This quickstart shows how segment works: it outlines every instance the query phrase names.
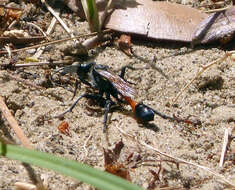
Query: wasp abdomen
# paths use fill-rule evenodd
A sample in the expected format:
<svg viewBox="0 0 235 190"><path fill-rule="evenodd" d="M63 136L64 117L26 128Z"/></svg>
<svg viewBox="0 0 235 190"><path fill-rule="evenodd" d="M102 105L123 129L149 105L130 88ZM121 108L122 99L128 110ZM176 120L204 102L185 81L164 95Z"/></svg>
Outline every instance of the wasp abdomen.
<svg viewBox="0 0 235 190"><path fill-rule="evenodd" d="M141 103L140 103L136 105L135 110L135 114L137 118L138 119L143 122L153 121L154 119L154 111L150 108Z"/></svg>

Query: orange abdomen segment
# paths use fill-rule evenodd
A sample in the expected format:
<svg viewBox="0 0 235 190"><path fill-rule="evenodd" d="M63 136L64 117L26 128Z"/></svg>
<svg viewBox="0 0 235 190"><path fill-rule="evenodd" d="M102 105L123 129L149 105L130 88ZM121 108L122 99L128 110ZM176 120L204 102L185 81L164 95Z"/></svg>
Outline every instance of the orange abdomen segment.
<svg viewBox="0 0 235 190"><path fill-rule="evenodd" d="M135 110L136 106L138 103L130 98L131 97L124 97L124 98L132 108L132 109L135 114Z"/></svg>

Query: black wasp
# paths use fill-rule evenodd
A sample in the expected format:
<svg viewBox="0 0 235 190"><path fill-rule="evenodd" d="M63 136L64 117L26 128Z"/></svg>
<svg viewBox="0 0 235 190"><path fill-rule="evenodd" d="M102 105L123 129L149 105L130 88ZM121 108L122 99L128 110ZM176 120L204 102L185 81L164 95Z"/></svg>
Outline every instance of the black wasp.
<svg viewBox="0 0 235 190"><path fill-rule="evenodd" d="M107 117L112 105L117 104L111 99L111 95L118 103L127 103L131 106L137 120L144 123L154 120L154 113L165 119L180 121L184 122L189 123L188 121L182 120L178 118L168 116L157 111L142 103L139 103L134 100L136 93L135 89L124 79L124 75L127 67L123 67L119 76L110 71L108 66L106 66L92 62L93 63L70 65L72 66L65 67L56 72L60 72L60 74L64 75L68 73L73 73L75 72L78 76L79 80L83 83L99 91L96 93L90 94L86 93L78 97L74 103L64 112L57 117L62 117L73 109L80 99L85 98L96 100L105 110L104 117L104 133L107 128ZM75 95L78 84L76 83L74 95Z"/></svg>

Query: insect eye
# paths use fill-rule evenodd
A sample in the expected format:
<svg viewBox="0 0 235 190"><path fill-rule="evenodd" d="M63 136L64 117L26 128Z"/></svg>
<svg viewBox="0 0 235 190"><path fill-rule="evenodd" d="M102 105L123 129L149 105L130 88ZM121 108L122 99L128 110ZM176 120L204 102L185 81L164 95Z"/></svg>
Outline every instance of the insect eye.
<svg viewBox="0 0 235 190"><path fill-rule="evenodd" d="M152 109L148 107L141 103L140 103L136 106L135 111L135 113L137 118L144 122L152 121L154 118L154 113Z"/></svg>

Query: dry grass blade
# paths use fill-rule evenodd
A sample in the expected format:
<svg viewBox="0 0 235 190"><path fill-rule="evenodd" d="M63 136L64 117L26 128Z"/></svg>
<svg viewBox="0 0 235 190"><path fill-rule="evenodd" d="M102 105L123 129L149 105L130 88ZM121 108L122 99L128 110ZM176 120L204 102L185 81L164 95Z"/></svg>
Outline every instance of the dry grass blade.
<svg viewBox="0 0 235 190"><path fill-rule="evenodd" d="M46 36L51 34L54 29L55 26L57 21L55 17L54 16L45 34ZM45 46L38 48L36 52L33 57L33 58L37 58L36 59L40 57L43 52L45 48Z"/></svg>
<svg viewBox="0 0 235 190"><path fill-rule="evenodd" d="M212 13L226 10L232 7L234 5L229 5L223 8L214 9L205 11L207 13Z"/></svg>
<svg viewBox="0 0 235 190"><path fill-rule="evenodd" d="M59 13L57 13L51 8L53 7L50 7L48 3L47 4L46 0L41 0L42 3L44 3L48 10L57 20L62 26L69 35L73 38L74 36L71 31L64 22L59 16Z"/></svg>
<svg viewBox="0 0 235 190"><path fill-rule="evenodd" d="M225 127L224 137L222 149L221 154L219 166L222 167L223 167L224 161L225 156L229 146L230 146L231 142L233 138L232 137L233 130L235 129L233 126L233 128L227 127L226 129Z"/></svg>
<svg viewBox="0 0 235 190"><path fill-rule="evenodd" d="M225 60L229 57L231 57L233 60L233 54L235 54L235 51L229 51L231 52L226 52L223 57L216 60L204 66L202 66L202 68L196 73L195 77L180 90L176 97L172 100L172 104L174 104L182 94L196 79L206 70L212 66L216 64L222 63Z"/></svg>
<svg viewBox="0 0 235 190"><path fill-rule="evenodd" d="M6 68L10 67L11 68L29 67L36 66L42 66L46 65L51 66L66 65L71 65L73 62L73 60L63 60L59 61L51 61L35 62L31 62L19 64L11 65L9 67L9 64L1 64L0 67Z"/></svg>
<svg viewBox="0 0 235 190"><path fill-rule="evenodd" d="M81 160L85 161L86 160L88 155L88 151L86 147L87 147L88 143L92 137L93 136L93 132L91 132L88 137L84 143L83 147L84 151L84 152L83 156Z"/></svg>

